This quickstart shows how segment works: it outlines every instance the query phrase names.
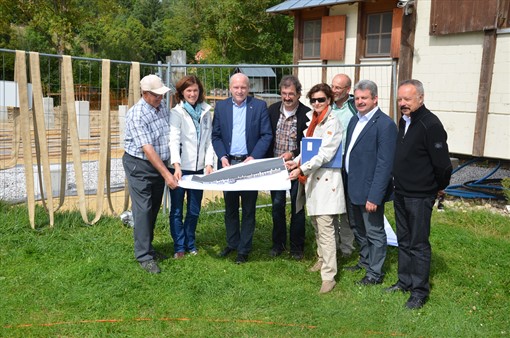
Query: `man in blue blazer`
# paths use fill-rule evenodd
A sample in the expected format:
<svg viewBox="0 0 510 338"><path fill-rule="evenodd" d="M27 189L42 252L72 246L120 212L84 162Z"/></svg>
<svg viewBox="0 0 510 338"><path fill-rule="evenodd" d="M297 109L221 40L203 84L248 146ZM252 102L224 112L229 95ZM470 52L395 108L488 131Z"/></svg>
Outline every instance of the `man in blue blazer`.
<svg viewBox="0 0 510 338"><path fill-rule="evenodd" d="M247 76L241 73L236 73L230 79L230 91L232 96L216 103L213 121L212 142L215 152L218 158L218 168L226 167L251 160L264 158L272 139L272 132L266 102L249 96L249 80ZM258 191L231 191L224 192L225 210L225 220L227 245L219 255L224 258L232 252L237 250L236 264L241 264L246 262L252 247L252 240L255 228L255 216ZM239 198L241 198L242 210L242 222L239 221Z"/></svg>
<svg viewBox="0 0 510 338"><path fill-rule="evenodd" d="M355 105L358 112L350 121L347 130L346 148L344 160L348 195L348 203L352 205L354 220L353 234L360 247L360 256L358 264L345 269L353 271L365 269L367 274L357 283L363 285L382 284L384 274L382 270L386 255L387 238L384 228L384 203L389 200L392 190L392 184L391 175L395 151L397 132L396 124L384 113L377 106L378 99L377 86L374 82L367 80L362 80L354 86Z"/></svg>

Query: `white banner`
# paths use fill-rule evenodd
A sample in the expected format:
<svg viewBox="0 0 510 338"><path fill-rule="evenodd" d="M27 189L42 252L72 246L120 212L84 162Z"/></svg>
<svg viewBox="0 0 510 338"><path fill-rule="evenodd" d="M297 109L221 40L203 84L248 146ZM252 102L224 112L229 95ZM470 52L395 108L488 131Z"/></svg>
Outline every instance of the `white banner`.
<svg viewBox="0 0 510 338"><path fill-rule="evenodd" d="M273 190L289 190L291 185L289 178L288 172L285 167L283 159L279 158L271 158L269 159L260 159L238 164L221 169L208 175L184 175L179 183L180 187L188 189L226 191L250 191Z"/></svg>

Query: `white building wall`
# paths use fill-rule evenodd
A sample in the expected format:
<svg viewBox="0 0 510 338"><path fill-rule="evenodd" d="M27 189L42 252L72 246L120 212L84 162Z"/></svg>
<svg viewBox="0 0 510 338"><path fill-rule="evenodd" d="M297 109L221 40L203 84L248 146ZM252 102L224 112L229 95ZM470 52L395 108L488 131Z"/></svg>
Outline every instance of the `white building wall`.
<svg viewBox="0 0 510 338"><path fill-rule="evenodd" d="M417 22L415 40L415 51L413 63L413 77L423 82L425 89L425 104L432 111L438 115L447 130L450 152L471 155L473 146L474 128L475 124L484 36L482 32L455 34L444 36L429 36L431 0L419 0L417 4ZM509 44L510 37L498 36L497 48L488 121L488 130L486 140L484 156L510 159L510 95L509 86L510 68L509 64L510 50Z"/></svg>

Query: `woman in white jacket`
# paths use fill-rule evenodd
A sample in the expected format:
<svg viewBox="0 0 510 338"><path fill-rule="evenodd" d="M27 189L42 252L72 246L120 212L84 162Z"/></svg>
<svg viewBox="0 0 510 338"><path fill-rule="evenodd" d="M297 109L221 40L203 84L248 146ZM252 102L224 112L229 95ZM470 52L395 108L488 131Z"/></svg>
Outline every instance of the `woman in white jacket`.
<svg viewBox="0 0 510 338"><path fill-rule="evenodd" d="M312 87L307 95L313 109L307 113L310 120L309 126L304 132L306 137L322 138L321 144L316 155L306 162L299 165L302 153L293 160L286 162L287 167L292 170L289 175L289 179L299 179L304 185L307 213L310 217L315 230L318 258L316 265L321 270L322 283L320 293L330 292L336 285L335 277L337 273L337 263L334 220L341 213L345 213L345 200L341 169L337 167L324 167L324 165L331 161L341 145L343 127L338 119L332 112L333 92L327 84L321 83ZM303 204L298 202L297 209Z"/></svg>
<svg viewBox="0 0 510 338"><path fill-rule="evenodd" d="M177 104L170 112L170 136L169 140L171 172L178 181L183 175L208 174L213 171L214 153L211 141L212 121L211 106L206 103L203 86L195 75L185 76L177 83L175 97ZM193 255L198 254L195 242L195 235L203 194L203 190L184 189L179 187L170 191L171 207L169 219L171 235L174 241L174 258L178 259L184 257L185 251ZM183 223L183 210L185 194L187 198L187 207L186 216Z"/></svg>

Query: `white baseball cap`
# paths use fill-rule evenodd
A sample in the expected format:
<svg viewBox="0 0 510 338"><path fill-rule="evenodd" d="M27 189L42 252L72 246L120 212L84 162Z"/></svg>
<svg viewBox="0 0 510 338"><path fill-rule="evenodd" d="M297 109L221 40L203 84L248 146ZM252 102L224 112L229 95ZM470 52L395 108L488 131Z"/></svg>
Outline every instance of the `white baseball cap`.
<svg viewBox="0 0 510 338"><path fill-rule="evenodd" d="M163 95L170 91L171 89L165 86L162 81L159 77L153 74L144 76L140 82L142 92L143 91L149 91L158 95Z"/></svg>

